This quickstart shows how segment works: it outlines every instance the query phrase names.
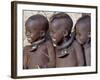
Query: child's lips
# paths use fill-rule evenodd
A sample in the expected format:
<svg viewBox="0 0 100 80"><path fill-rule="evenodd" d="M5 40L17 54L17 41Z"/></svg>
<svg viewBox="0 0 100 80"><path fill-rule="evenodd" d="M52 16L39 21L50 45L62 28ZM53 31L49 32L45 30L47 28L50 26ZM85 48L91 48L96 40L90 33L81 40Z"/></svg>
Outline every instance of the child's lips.
<svg viewBox="0 0 100 80"><path fill-rule="evenodd" d="M27 38L28 41L31 42L32 42L32 39L31 38Z"/></svg>
<svg viewBox="0 0 100 80"><path fill-rule="evenodd" d="M55 42L56 42L56 39L52 38L52 41Z"/></svg>
<svg viewBox="0 0 100 80"><path fill-rule="evenodd" d="M56 39L52 38L52 42L55 43L56 43Z"/></svg>

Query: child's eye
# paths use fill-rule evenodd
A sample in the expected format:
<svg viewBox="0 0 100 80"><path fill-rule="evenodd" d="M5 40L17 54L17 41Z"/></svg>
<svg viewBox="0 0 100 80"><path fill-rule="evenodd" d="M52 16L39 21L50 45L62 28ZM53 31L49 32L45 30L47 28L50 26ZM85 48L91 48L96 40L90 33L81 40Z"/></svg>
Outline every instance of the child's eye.
<svg viewBox="0 0 100 80"><path fill-rule="evenodd" d="M77 30L76 29L76 34L79 36L81 36L80 32Z"/></svg>

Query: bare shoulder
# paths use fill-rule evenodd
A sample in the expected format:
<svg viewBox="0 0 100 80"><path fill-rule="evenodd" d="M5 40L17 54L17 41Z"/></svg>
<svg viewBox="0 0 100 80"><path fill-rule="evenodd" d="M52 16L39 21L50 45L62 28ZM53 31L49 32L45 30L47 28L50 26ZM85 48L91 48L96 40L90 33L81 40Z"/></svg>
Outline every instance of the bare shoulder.
<svg viewBox="0 0 100 80"><path fill-rule="evenodd" d="M23 50L26 50L32 48L30 47L32 46L28 45L24 47Z"/></svg>
<svg viewBox="0 0 100 80"><path fill-rule="evenodd" d="M23 52L24 54L30 51L31 47L32 46L28 45L23 48Z"/></svg>

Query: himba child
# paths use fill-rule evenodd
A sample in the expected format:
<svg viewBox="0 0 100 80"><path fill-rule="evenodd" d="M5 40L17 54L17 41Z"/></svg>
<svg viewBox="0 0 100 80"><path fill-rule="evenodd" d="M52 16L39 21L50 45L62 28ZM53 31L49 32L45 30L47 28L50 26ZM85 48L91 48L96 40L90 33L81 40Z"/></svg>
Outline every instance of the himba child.
<svg viewBox="0 0 100 80"><path fill-rule="evenodd" d="M25 23L25 31L27 32L25 32L28 42L32 45L26 45L23 50L23 68L26 69L45 68L50 68L55 67L55 55L52 43L51 42L47 37L47 34L49 26L47 18L40 14L35 14L37 15L33 15L28 18Z"/></svg>
<svg viewBox="0 0 100 80"><path fill-rule="evenodd" d="M55 48L56 56L56 67L69 67L82 66L84 65L84 61L83 54L80 44L75 40L74 39L73 35L71 35L71 31L73 26L73 22L70 16L67 14L63 12L62 12L55 14L51 16L50 21L50 27L49 25L50 30L50 34L54 48Z"/></svg>
<svg viewBox="0 0 100 80"><path fill-rule="evenodd" d="M89 15L84 15L86 16L81 16L83 17L79 18L76 24L76 40L82 45L84 54L85 65L88 66L92 65L91 64L91 35L90 37L91 33L91 19Z"/></svg>

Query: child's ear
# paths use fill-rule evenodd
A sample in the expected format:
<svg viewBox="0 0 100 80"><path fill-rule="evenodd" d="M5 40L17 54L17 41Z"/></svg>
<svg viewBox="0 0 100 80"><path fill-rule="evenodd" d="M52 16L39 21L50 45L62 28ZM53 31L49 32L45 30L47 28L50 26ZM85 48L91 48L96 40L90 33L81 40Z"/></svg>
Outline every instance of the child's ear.
<svg viewBox="0 0 100 80"><path fill-rule="evenodd" d="M40 31L40 37L44 37L45 36L45 32L44 31Z"/></svg>
<svg viewBox="0 0 100 80"><path fill-rule="evenodd" d="M68 36L68 31L65 31L63 35L64 35L64 37Z"/></svg>

